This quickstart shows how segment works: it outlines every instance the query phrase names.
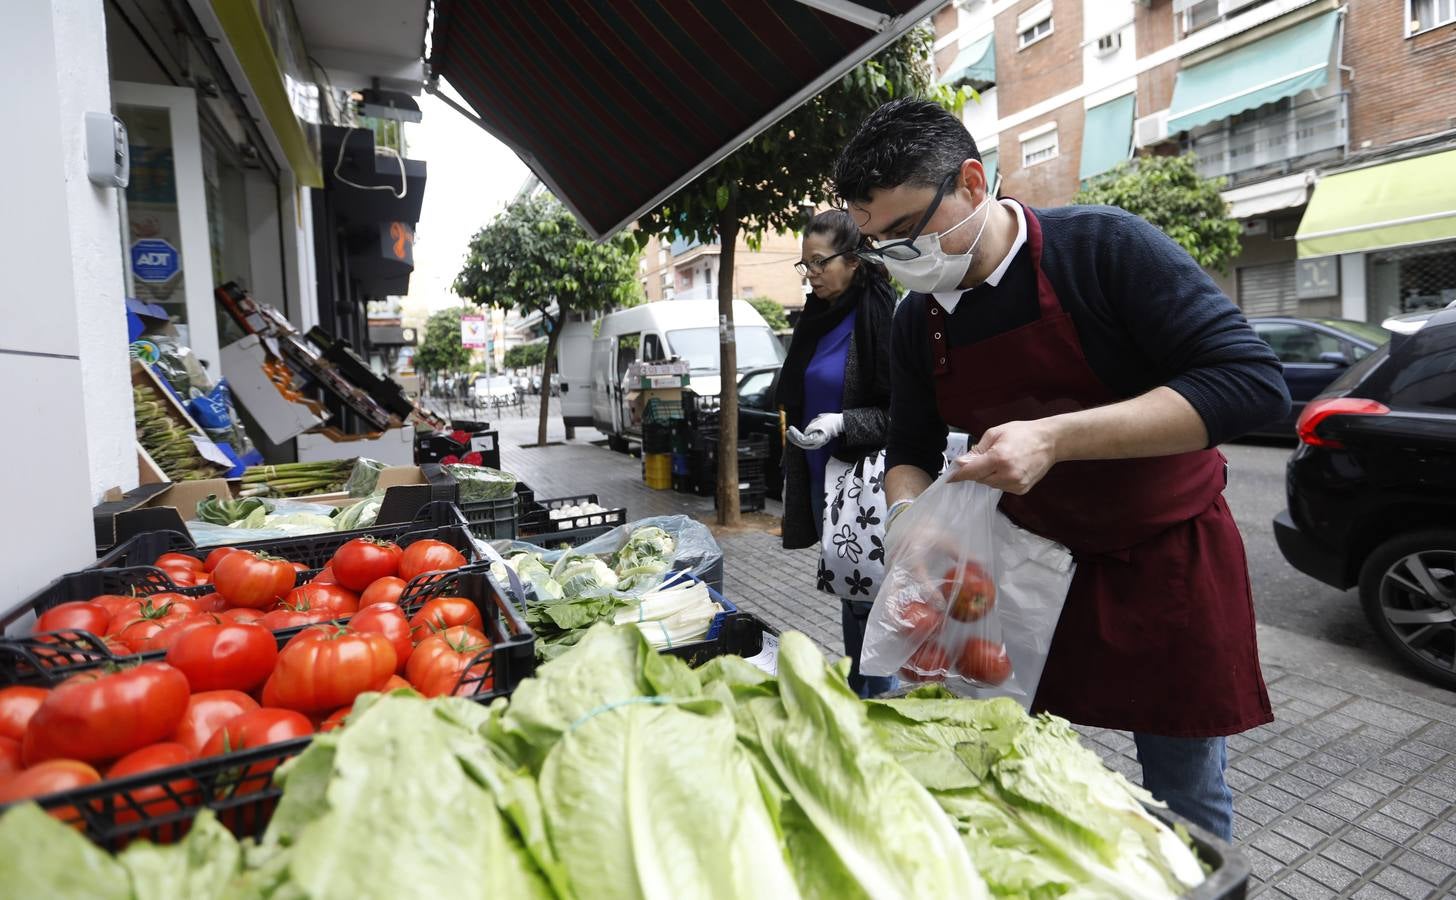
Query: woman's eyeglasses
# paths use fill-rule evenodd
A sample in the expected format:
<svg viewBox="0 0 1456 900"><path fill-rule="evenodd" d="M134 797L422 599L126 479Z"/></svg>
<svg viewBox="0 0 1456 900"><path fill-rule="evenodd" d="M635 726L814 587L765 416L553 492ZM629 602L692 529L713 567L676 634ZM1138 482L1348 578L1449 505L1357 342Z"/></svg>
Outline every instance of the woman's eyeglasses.
<svg viewBox="0 0 1456 900"><path fill-rule="evenodd" d="M835 259L842 257L855 255L859 250L851 249L824 258L807 261L802 260L794 264L795 270L802 276L822 274L829 263Z"/></svg>

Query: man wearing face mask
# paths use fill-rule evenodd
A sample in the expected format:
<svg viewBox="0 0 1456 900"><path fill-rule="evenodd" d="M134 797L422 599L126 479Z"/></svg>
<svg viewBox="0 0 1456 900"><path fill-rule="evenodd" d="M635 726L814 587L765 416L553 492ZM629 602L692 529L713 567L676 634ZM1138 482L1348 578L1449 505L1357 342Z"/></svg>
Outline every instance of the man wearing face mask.
<svg viewBox="0 0 1456 900"><path fill-rule="evenodd" d="M1084 724L1133 731L1147 787L1175 811L1225 837L1231 836L1232 799L1224 778L1225 737L1273 720L1257 657L1252 602L1242 541L1225 500L1226 464L1216 445L1285 415L1289 402L1277 358L1186 252L1145 220L1109 206L1038 209L990 197L979 153L961 121L932 103L903 99L880 108L865 121L835 165L835 187L871 244L867 253L912 291L897 310L893 328L891 421L887 450L888 544L894 553L896 519L938 473L949 425L967 431L977 442L952 476L1005 490L1001 508L1016 524L1069 547L1078 564L1033 706Z"/></svg>

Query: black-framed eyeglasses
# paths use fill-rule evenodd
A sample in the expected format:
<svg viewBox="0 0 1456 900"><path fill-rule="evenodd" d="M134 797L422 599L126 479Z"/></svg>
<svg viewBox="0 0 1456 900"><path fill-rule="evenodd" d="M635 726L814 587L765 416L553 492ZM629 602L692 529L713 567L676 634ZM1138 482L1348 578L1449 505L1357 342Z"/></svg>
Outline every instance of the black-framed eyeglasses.
<svg viewBox="0 0 1456 900"><path fill-rule="evenodd" d="M939 187L931 203L909 236L903 239L883 243L869 242L858 254L870 260L881 258L899 261L907 261L915 259L922 255L920 250L914 246L915 242L921 235L930 220L936 212L945 194L955 182L959 172L959 168L949 173Z"/></svg>
<svg viewBox="0 0 1456 900"><path fill-rule="evenodd" d="M858 254L859 248L849 249L821 259L806 261L802 260L794 264L794 269L802 276L813 274L817 275L822 273L830 262L837 258Z"/></svg>

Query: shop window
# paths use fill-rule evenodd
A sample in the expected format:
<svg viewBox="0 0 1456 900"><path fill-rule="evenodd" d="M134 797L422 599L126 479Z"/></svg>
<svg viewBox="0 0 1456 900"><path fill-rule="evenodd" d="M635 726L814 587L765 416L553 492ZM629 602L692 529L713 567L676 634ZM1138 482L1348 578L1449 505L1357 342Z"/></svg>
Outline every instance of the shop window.
<svg viewBox="0 0 1456 900"><path fill-rule="evenodd" d="M1456 241L1452 241L1370 253L1367 257L1367 299L1369 320L1377 322L1388 316L1446 307L1456 301Z"/></svg>
<svg viewBox="0 0 1456 900"><path fill-rule="evenodd" d="M1057 132L1055 128L1047 132L1024 139L1021 143L1022 157L1022 167L1027 168L1054 159L1059 155L1058 138Z"/></svg>
<svg viewBox="0 0 1456 900"><path fill-rule="evenodd" d="M1456 0L1408 0L1407 36L1456 22Z"/></svg>

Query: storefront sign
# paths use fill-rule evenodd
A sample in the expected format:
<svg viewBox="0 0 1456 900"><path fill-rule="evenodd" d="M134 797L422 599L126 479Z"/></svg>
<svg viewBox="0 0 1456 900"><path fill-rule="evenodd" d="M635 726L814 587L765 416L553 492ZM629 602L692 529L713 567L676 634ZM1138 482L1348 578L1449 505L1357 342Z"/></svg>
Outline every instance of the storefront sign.
<svg viewBox="0 0 1456 900"><path fill-rule="evenodd" d="M135 278L143 282L155 284L165 283L175 277L180 270L180 255L176 248L165 239L149 238L133 242L131 249L132 270Z"/></svg>
<svg viewBox="0 0 1456 900"><path fill-rule="evenodd" d="M485 316L461 316L461 325L462 346L473 349L486 348L488 343L486 321Z"/></svg>
<svg viewBox="0 0 1456 900"><path fill-rule="evenodd" d="M1297 260L1296 281L1296 295L1298 299L1312 299L1336 296L1339 292L1339 274L1336 256L1324 256Z"/></svg>

